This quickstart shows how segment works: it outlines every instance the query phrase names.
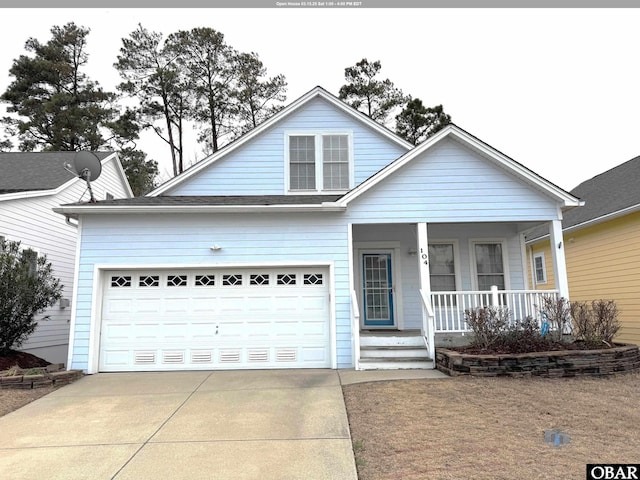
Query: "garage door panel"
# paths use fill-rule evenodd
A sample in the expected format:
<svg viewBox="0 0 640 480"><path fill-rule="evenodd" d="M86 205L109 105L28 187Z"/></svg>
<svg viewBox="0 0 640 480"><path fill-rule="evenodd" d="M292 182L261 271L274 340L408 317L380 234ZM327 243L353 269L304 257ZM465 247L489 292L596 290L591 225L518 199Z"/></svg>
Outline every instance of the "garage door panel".
<svg viewBox="0 0 640 480"><path fill-rule="evenodd" d="M148 314L153 313L157 314L161 312L163 304L164 303L162 298L158 296L155 296L150 298L137 298L136 301L132 301L133 307L132 309L134 314Z"/></svg>
<svg viewBox="0 0 640 480"><path fill-rule="evenodd" d="M190 300L187 296L183 298L164 298L164 311L168 313L190 313L190 307L189 309Z"/></svg>
<svg viewBox="0 0 640 480"><path fill-rule="evenodd" d="M328 272L318 268L288 267L281 269L239 269L224 271L136 271L108 272L103 302L100 365L100 371L256 368L321 368L330 366Z"/></svg>

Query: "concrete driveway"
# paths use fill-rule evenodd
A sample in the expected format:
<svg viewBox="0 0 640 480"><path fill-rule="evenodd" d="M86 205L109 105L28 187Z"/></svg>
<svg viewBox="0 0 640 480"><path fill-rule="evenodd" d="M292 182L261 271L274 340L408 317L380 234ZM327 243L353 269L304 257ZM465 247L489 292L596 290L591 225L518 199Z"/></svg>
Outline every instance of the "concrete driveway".
<svg viewBox="0 0 640 480"><path fill-rule="evenodd" d="M72 480L79 479L104 480L291 479L333 479L348 480L357 478L347 419L338 372L331 370L266 370L256 371L182 372L103 374L88 376L1 418L0 423L0 477L4 480Z"/></svg>

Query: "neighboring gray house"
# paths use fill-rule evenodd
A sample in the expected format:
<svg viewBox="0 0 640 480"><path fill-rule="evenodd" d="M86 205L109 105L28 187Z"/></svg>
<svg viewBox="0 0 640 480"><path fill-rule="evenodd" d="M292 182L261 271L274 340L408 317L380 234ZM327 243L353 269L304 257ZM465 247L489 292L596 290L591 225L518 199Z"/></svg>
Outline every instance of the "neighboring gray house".
<svg viewBox="0 0 640 480"><path fill-rule="evenodd" d="M34 354L51 362L66 363L68 346L71 303L73 292L78 230L77 224L69 224L51 209L65 203L89 200L86 182L65 169L65 163L72 164L76 152L30 152L26 153L0 153L0 235L8 240L20 241L23 249L30 249L40 254L46 254L53 267L54 275L59 278L64 286L62 301L42 314L37 329L20 349ZM102 175L92 183L95 199L118 198L129 198L133 196L116 152L95 152L102 164Z"/></svg>
<svg viewBox="0 0 640 480"><path fill-rule="evenodd" d="M69 365L91 373L102 371L287 368L432 368L436 333L465 332L463 309L493 302L507 303L518 316L530 314L538 295L565 295L567 282L562 245L552 253L559 286L552 292L530 291L523 232L546 222L554 239L561 238L562 211L579 205L581 201L453 124L448 126L416 148L318 86L248 133L142 198L67 204L55 211L81 222L77 294L72 316Z"/></svg>

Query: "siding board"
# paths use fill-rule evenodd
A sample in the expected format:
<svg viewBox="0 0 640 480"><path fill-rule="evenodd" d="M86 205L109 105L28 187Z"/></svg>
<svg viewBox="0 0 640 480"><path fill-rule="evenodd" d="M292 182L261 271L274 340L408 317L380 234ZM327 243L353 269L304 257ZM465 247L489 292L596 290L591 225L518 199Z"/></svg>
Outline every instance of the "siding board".
<svg viewBox="0 0 640 480"><path fill-rule="evenodd" d="M285 194L284 172L285 132L299 130L319 131L324 130L343 130L353 132L354 158L354 180L357 185L403 154L405 150L380 135L320 98L316 98L305 105L304 109L294 112L278 124L267 130L249 144L243 145L176 187L166 194L173 195L256 195Z"/></svg>
<svg viewBox="0 0 640 480"><path fill-rule="evenodd" d="M450 140L444 140L354 200L350 203L349 216L356 223L362 223L387 220L391 222L448 222L542 221L557 218L557 205L553 200L457 142Z"/></svg>

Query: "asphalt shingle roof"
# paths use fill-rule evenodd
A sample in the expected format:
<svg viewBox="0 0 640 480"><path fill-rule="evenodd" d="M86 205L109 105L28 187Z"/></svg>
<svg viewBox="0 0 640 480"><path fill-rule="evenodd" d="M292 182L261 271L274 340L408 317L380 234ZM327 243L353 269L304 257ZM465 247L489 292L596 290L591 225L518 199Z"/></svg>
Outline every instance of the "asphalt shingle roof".
<svg viewBox="0 0 640 480"><path fill-rule="evenodd" d="M56 189L76 176L63 168L65 163L72 163L76 152L0 152L0 194ZM113 153L111 152L93 152L102 160Z"/></svg>
<svg viewBox="0 0 640 480"><path fill-rule="evenodd" d="M562 224L564 229L640 204L640 155L622 164L585 181L573 189L571 193L585 202L584 206L570 210L565 213ZM549 233L548 226L533 230L527 237L533 239L540 237Z"/></svg>
<svg viewBox="0 0 640 480"><path fill-rule="evenodd" d="M254 195L250 196L173 196L139 197L124 199L103 200L90 204L93 206L258 206L263 205L267 206L272 205L318 205L324 202L332 202L340 198L343 195ZM85 203L70 204L73 205L85 205Z"/></svg>

